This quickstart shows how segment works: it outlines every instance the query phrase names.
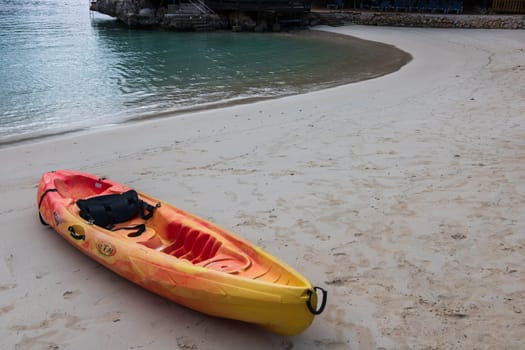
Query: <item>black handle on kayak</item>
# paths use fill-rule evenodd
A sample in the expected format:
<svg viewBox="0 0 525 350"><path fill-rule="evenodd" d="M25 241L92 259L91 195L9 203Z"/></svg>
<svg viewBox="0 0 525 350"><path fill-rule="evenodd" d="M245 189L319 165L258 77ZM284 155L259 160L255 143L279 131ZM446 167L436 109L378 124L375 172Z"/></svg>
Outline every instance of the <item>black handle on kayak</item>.
<svg viewBox="0 0 525 350"><path fill-rule="evenodd" d="M40 211L39 212L39 217L41 224L45 226L49 226L49 224L44 220Z"/></svg>
<svg viewBox="0 0 525 350"><path fill-rule="evenodd" d="M41 206L44 199L47 194L51 192L58 192L58 190L54 188L52 188L44 191L39 200L38 206L39 212L39 218L41 223L45 226L49 226L49 224L44 220L40 211Z"/></svg>
<svg viewBox="0 0 525 350"><path fill-rule="evenodd" d="M325 289L316 286L312 292L312 290L308 290L307 292L309 296L308 301L307 299L306 304L309 310L313 315L317 315L321 314L324 310L326 305L327 299L327 292ZM312 297L315 293L317 296L318 291L322 291L322 298L320 307L316 310L312 305L311 301Z"/></svg>
<svg viewBox="0 0 525 350"><path fill-rule="evenodd" d="M74 228L73 226L69 226L68 229L70 236L76 240L85 240L85 234L80 234L76 233Z"/></svg>

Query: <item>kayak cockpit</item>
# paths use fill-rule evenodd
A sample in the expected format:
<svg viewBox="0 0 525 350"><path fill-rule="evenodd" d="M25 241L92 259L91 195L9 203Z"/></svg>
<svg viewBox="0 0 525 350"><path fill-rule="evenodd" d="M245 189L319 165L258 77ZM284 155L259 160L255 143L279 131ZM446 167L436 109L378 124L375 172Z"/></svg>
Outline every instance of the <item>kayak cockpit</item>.
<svg viewBox="0 0 525 350"><path fill-rule="evenodd" d="M155 225L162 220L162 214L159 208L158 216L152 220L152 227L157 226L157 234L150 237L146 240L137 241L137 243L162 253L167 254L194 265L232 274L241 273L249 268L252 264L251 259L243 252L222 241L215 236L212 231L193 222L187 222L182 218L173 217L171 221L166 224L164 229Z"/></svg>
<svg viewBox="0 0 525 350"><path fill-rule="evenodd" d="M62 197L66 198L70 198L74 201L81 199L104 194L108 194L112 191L107 190L114 185L108 182L107 182L102 178L98 179L79 175L70 175L72 176L57 178L53 180L54 186Z"/></svg>
<svg viewBox="0 0 525 350"><path fill-rule="evenodd" d="M160 254L165 254L187 263L207 269L251 279L286 285L294 285L301 286L304 282L289 271L261 254L252 247L230 235L226 234L223 230L205 221L172 206L159 203L155 198L138 193L138 200L146 206L153 207L152 214L147 219L142 215L137 214L124 221L119 221L109 227L101 226L104 233L123 241L131 242L152 250ZM50 187L54 187L60 196L60 201L74 216L81 216L77 201L81 200L121 195L131 190L129 187L100 178L75 174L67 174L67 176L54 177ZM122 209L120 205L111 204L110 212ZM126 231L126 227L139 227L143 227L140 232L135 229ZM88 220L88 224L99 224Z"/></svg>

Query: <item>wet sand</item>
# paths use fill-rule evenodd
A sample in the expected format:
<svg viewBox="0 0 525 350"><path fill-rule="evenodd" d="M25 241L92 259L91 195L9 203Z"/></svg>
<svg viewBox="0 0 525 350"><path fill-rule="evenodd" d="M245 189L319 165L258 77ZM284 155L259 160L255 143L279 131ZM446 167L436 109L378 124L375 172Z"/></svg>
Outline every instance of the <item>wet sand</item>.
<svg viewBox="0 0 525 350"><path fill-rule="evenodd" d="M490 348L519 349L525 342L525 119L525 31L425 29L348 26L322 29L390 44L410 53L414 59L397 72L375 79L295 96L132 123L110 129L66 135L0 149L2 205L0 215L3 236L0 245L0 348L33 349L319 349L415 349ZM329 289L328 307L304 334L294 337L276 336L252 325L208 317L167 301L131 284L82 255L37 220L36 186L43 171L63 168L77 169L106 176L166 200L240 234L295 267L315 284Z"/></svg>

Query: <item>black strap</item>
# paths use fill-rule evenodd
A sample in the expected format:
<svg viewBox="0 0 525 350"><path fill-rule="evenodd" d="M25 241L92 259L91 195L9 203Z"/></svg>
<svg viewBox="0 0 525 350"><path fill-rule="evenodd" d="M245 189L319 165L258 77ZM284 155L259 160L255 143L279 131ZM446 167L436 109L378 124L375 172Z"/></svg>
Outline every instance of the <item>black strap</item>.
<svg viewBox="0 0 525 350"><path fill-rule="evenodd" d="M43 218L39 210L39 217L41 224L45 226L49 226L49 225Z"/></svg>
<svg viewBox="0 0 525 350"><path fill-rule="evenodd" d="M108 226L107 228L113 231L124 230L137 230L134 232L132 232L127 235L129 237L137 237L144 233L146 229L146 224L137 224L137 225L114 227L114 225ZM154 206L144 201L140 200L140 216L143 220L147 220L152 217L155 210L160 207L160 203L158 203Z"/></svg>
<svg viewBox="0 0 525 350"><path fill-rule="evenodd" d="M55 188L51 188L53 189L48 189L45 191L44 192L41 196L39 202L39 206L38 206L40 210L40 208L42 203L45 196L50 192L57 192L59 191Z"/></svg>
<svg viewBox="0 0 525 350"><path fill-rule="evenodd" d="M155 207L143 201L140 201L141 206L140 215L142 219L147 220L152 217Z"/></svg>
<svg viewBox="0 0 525 350"><path fill-rule="evenodd" d="M116 228L114 227L108 228L113 231L124 230L133 230L137 229L137 231L129 233L127 236L130 237L137 237L141 235L146 229L146 225L144 224L139 224L135 225L118 227Z"/></svg>
<svg viewBox="0 0 525 350"><path fill-rule="evenodd" d="M155 210L160 207L160 202L153 206L146 202L141 200L140 202L141 206L140 215L143 220L147 220L151 218ZM137 231L128 234L127 237L137 237L141 235L146 229L146 224L138 224L136 225L119 227L117 228L111 228L112 231L123 230L132 230L137 229Z"/></svg>
<svg viewBox="0 0 525 350"><path fill-rule="evenodd" d="M56 192L59 191L55 188L51 188L53 189L48 189L41 195L38 206L39 213L39 217L41 224L45 226L49 226L49 225L43 218L40 211L41 203L42 205L43 200L48 193L52 192Z"/></svg>
<svg viewBox="0 0 525 350"><path fill-rule="evenodd" d="M137 237L144 233L146 229L146 224L138 224L136 225L116 227L116 229L113 225L107 228L113 231L124 230L137 230L134 232L132 232L127 235L129 237ZM147 220L153 216L154 210L161 206L159 202L154 206L149 204L144 201L140 200L140 215L143 220Z"/></svg>

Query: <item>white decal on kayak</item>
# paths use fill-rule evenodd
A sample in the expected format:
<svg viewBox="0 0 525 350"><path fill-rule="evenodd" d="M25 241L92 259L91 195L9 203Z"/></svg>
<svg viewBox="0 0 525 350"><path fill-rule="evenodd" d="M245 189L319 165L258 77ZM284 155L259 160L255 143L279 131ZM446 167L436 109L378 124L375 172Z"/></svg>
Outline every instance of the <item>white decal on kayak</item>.
<svg viewBox="0 0 525 350"><path fill-rule="evenodd" d="M103 255L104 256L108 256L106 257L112 256L116 254L116 250L112 244L108 242L102 241L98 241L96 246L99 253Z"/></svg>
<svg viewBox="0 0 525 350"><path fill-rule="evenodd" d="M61 223L61 220L57 212L54 212L53 214L55 222L57 226Z"/></svg>

